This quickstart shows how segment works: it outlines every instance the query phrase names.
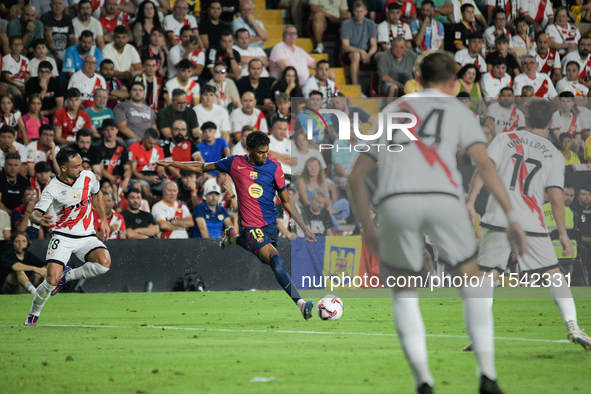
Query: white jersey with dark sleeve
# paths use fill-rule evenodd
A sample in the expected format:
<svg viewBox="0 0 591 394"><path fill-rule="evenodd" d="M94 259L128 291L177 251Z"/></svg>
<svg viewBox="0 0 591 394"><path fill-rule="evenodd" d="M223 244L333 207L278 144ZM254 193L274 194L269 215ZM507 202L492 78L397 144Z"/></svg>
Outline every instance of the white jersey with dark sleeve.
<svg viewBox="0 0 591 394"><path fill-rule="evenodd" d="M500 134L495 137L487 149L488 154L495 163L496 167L509 194L514 211L519 215L520 224L526 233L543 235L547 234L542 206L544 202L544 194L547 188L554 187L562 189L564 185L564 160L562 154L547 139L524 130ZM506 215L501 207L493 196L489 196L486 208L486 212L482 219L483 226L493 229L505 229L508 225Z"/></svg>

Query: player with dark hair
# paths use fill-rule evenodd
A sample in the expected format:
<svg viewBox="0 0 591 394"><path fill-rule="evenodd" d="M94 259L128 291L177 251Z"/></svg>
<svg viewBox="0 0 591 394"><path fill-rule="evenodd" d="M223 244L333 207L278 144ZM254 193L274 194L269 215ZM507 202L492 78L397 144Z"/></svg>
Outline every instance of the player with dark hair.
<svg viewBox="0 0 591 394"><path fill-rule="evenodd" d="M297 210L292 209L290 196L286 189L285 178L280 164L274 159L268 157L270 139L266 134L260 131L254 131L247 137L246 148L247 155L239 156L230 156L213 163L193 162L184 163L164 161L159 161L157 165L165 167L173 167L198 173L217 171L228 173L234 182L239 203L239 210L240 236L236 233L232 227L226 229L220 245L223 249L230 245L235 244L255 254L264 263L270 265L278 282L281 286L298 306L306 321L311 317L314 304L312 300L306 301L302 299L296 287L286 270L284 262L276 249L278 233L276 219L278 215L274 202L276 190L284 208L288 213L304 231L308 241L315 242L315 236L304 223Z"/></svg>
<svg viewBox="0 0 591 394"><path fill-rule="evenodd" d="M100 229L103 233L103 240L107 240L111 232L105 212L105 207L98 181L93 172L82 170L82 157L71 147L65 147L55 157L61 173L46 186L30 218L34 224L48 226L55 224L52 237L49 242L46 256L47 266L47 277L38 287L29 313L25 321L25 326L35 326L42 308L49 297L55 294L69 281L96 277L109 271L111 262L110 256L104 244L96 237L93 222L93 205L102 220ZM86 264L74 270L66 267L73 253ZM57 213L55 219L46 213L51 206Z"/></svg>

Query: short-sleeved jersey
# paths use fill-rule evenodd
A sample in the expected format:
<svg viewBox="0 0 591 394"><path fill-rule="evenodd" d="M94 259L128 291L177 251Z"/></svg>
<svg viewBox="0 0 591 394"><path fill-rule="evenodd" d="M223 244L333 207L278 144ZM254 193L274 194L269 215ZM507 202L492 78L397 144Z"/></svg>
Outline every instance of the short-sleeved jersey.
<svg viewBox="0 0 591 394"><path fill-rule="evenodd" d="M193 29L198 29L198 25L196 20L194 16L190 15L186 15L182 22L178 22L174 17L174 15L170 14L165 17L163 21L164 28L166 33L171 32L173 33L177 41L177 43L180 42L180 32L181 28L185 26L189 26Z"/></svg>
<svg viewBox="0 0 591 394"><path fill-rule="evenodd" d="M126 226L125 221L122 215L114 211L113 211L111 216L108 220L108 223L112 230L112 225L117 225L117 229L111 232L109 238L110 240L115 239L121 239L121 235L126 233ZM98 213L94 215L94 225L95 231L101 230L100 229L102 222L102 220L98 214Z"/></svg>
<svg viewBox="0 0 591 394"><path fill-rule="evenodd" d="M575 134L580 134L584 128L581 118L571 111L568 117L561 116L560 111L556 111L552 117L552 123L550 129L551 133L555 130L559 130L560 134L565 133L570 133L574 138Z"/></svg>
<svg viewBox="0 0 591 394"><path fill-rule="evenodd" d="M528 86L534 87L535 97L546 98L553 98L558 95L550 78L547 74L541 73L536 73L536 77L533 79L529 78L526 74L521 74L515 77L514 82L514 92L516 96L521 96L521 92L523 87Z"/></svg>
<svg viewBox="0 0 591 394"><path fill-rule="evenodd" d="M485 143L486 139L479 121L469 109L457 100L437 90L429 89L423 92L410 94L388 105L382 110L382 114L407 112L415 116L418 124L407 130L418 139L414 142L402 131L397 129L389 140L386 129L375 143L384 145L378 150L376 146L366 152L378 162L378 186L373 199L377 204L391 196L406 194L439 194L452 195L463 201L464 192L461 175L457 168L456 153L458 148L465 150L475 143ZM392 144L403 144L403 150L397 153L388 151L385 147ZM408 117L393 120L399 124L411 121ZM379 121L368 134L376 134Z"/></svg>
<svg viewBox="0 0 591 394"><path fill-rule="evenodd" d="M7 72L11 80L19 82L24 84L26 75L29 71L29 62L27 58L21 55L18 61L10 54L3 56L2 63L2 72Z"/></svg>
<svg viewBox="0 0 591 394"><path fill-rule="evenodd" d="M92 195L99 193L100 185L96 177L93 172L84 170L80 174L74 183L70 185L64 182L57 177L53 178L41 194L40 199L34 208L44 213L46 213L52 205L56 213L54 220L55 224L54 233L61 234L72 237L84 237L95 233L93 222L92 201Z"/></svg>
<svg viewBox="0 0 591 394"><path fill-rule="evenodd" d="M557 93L559 94L566 91L573 93L574 96L579 97L585 97L589 92L589 88L585 85L581 83L577 80L578 81L569 81L566 75L564 78L557 82L556 87Z"/></svg>
<svg viewBox="0 0 591 394"><path fill-rule="evenodd" d="M83 128L91 129L92 124L89 115L81 109L79 109L76 118L72 119L67 111L67 107L64 107L55 112L53 118L53 126L62 129L62 138L74 142L78 131Z"/></svg>
<svg viewBox="0 0 591 394"><path fill-rule="evenodd" d="M49 164L53 164L53 157L51 149L44 150L39 140L28 143L26 147L26 152L27 158L26 163L35 164L42 161L48 162ZM56 154L59 152L60 148L56 145Z"/></svg>
<svg viewBox="0 0 591 394"><path fill-rule="evenodd" d="M544 195L546 188L553 187L564 188L564 159L561 153L546 139L525 130L501 134L495 137L487 149L488 154L494 162L510 197L511 203L514 210L519 216L520 223L525 233L547 234L542 206L544 202ZM483 227L506 228L508 224L506 216L502 208L493 196L489 196L485 214L482 219Z"/></svg>
<svg viewBox="0 0 591 394"><path fill-rule="evenodd" d="M179 83L178 78L174 78L165 83L165 92L172 98L172 92L176 89L183 89L186 93L187 102L188 102L190 106L194 98L200 98L200 84L192 80L188 80L187 84L183 86Z"/></svg>
<svg viewBox="0 0 591 394"><path fill-rule="evenodd" d="M507 108L502 107L499 103L492 103L487 109L486 117L494 119L495 125L495 131L496 135L511 131L515 131L522 128L525 128L525 116L520 109L513 105L511 107Z"/></svg>
<svg viewBox="0 0 591 394"><path fill-rule="evenodd" d="M285 187L285 178L279 162L272 158L268 157L266 162L260 166L255 166L249 163L248 156L230 156L215 163L215 167L220 171L228 173L231 177L234 183L239 203L240 223L242 227L263 227L274 222L278 214L275 205L275 191L283 191Z"/></svg>
<svg viewBox="0 0 591 394"><path fill-rule="evenodd" d="M103 76L95 73L92 77L89 77L80 70L73 74L68 84L68 88L75 88L80 89L82 105L85 109L94 106L94 94L97 89L101 88L106 90L107 88L106 82Z"/></svg>
<svg viewBox="0 0 591 394"><path fill-rule="evenodd" d="M257 108L253 108L252 114L246 114L241 107L240 109L233 110L230 116L230 120L232 129L231 132L233 134L237 134L241 132L243 126L248 125L252 126L255 131L261 131L268 134L268 127L264 113Z"/></svg>
<svg viewBox="0 0 591 394"><path fill-rule="evenodd" d="M160 146L156 145L149 151L143 148L140 141L137 142L129 146L128 150L129 158L129 162L137 162L137 171L144 173L154 173L155 171L157 161L162 160L165 158L163 150Z"/></svg>
<svg viewBox="0 0 591 394"><path fill-rule="evenodd" d="M186 205L175 201L172 206L167 205L164 201L160 201L152 206L152 214L157 222L169 221L173 219L181 220L192 215ZM161 231L158 235L159 238L181 239L188 238L187 230L182 229L171 231Z"/></svg>
<svg viewBox="0 0 591 394"><path fill-rule="evenodd" d="M165 140L161 147L164 153L164 157L173 161L190 161L198 159L197 151L198 152L197 148L188 138L179 145L174 144L171 140Z"/></svg>

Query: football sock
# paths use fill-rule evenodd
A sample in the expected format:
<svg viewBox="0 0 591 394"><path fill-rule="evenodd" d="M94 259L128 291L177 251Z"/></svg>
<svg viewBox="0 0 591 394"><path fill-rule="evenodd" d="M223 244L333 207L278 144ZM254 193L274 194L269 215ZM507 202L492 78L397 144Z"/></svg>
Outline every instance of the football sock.
<svg viewBox="0 0 591 394"><path fill-rule="evenodd" d="M574 300L571 291L563 274L561 272L552 275L551 282L550 291L556 305L560 311L567 326L567 330L578 330L579 328L577 322L577 314Z"/></svg>
<svg viewBox="0 0 591 394"><path fill-rule="evenodd" d="M30 313L38 317L45 303L50 296L51 292L57 286L51 286L45 279L37 288L36 293L34 297Z"/></svg>
<svg viewBox="0 0 591 394"><path fill-rule="evenodd" d="M494 324L492 311L493 295L494 290L492 286L492 282L490 277L484 276L482 279L482 285L475 287L467 286L459 289L464 305L464 314L467 331L472 341L472 348L479 367L479 376L483 375L492 380L496 380L497 378L494 362Z"/></svg>
<svg viewBox="0 0 591 394"><path fill-rule="evenodd" d="M429 370L426 342L426 336L424 324L419 306L418 295L416 291L400 291L395 293L393 307L394 321L399 337L400 343L415 377L416 386L419 387L425 382L433 388L434 380Z"/></svg>
<svg viewBox="0 0 591 394"><path fill-rule="evenodd" d="M83 266L75 269L73 269L66 274L66 279L67 281L92 278L104 274L110 270L96 262L86 262Z"/></svg>
<svg viewBox="0 0 591 394"><path fill-rule="evenodd" d="M27 282L24 287L25 287L27 291L34 295L36 294L36 289L34 285L30 282Z"/></svg>
<svg viewBox="0 0 591 394"><path fill-rule="evenodd" d="M275 255L271 258L270 265L275 275L277 281L296 304L301 297L295 285L292 281L289 275L286 270L284 262L280 255Z"/></svg>

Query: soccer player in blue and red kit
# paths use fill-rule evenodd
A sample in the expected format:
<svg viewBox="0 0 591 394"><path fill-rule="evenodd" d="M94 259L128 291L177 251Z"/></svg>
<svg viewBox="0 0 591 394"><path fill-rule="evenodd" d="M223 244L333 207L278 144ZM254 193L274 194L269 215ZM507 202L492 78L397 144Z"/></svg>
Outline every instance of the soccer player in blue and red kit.
<svg viewBox="0 0 591 394"><path fill-rule="evenodd" d="M312 300L306 301L301 298L297 289L286 270L284 262L276 249L278 233L276 219L278 215L274 202L276 190L284 208L303 230L309 242L315 242L315 236L305 224L296 209L292 209L290 196L285 187L285 178L280 163L268 156L270 140L266 134L260 131L254 131L247 137L246 146L247 155L239 156L230 156L214 163L158 161L158 165L166 167L170 166L198 173L214 171L218 170L229 174L234 182L239 203L240 231L239 236L231 226L225 230L223 239L220 245L223 249L231 244L235 244L255 254L264 263L269 265L273 271L278 282L297 305L307 321L311 317L314 304Z"/></svg>

